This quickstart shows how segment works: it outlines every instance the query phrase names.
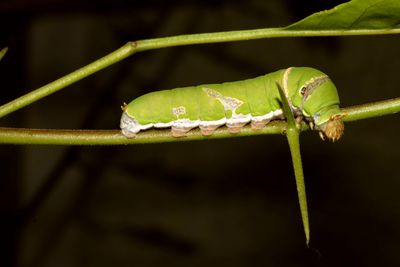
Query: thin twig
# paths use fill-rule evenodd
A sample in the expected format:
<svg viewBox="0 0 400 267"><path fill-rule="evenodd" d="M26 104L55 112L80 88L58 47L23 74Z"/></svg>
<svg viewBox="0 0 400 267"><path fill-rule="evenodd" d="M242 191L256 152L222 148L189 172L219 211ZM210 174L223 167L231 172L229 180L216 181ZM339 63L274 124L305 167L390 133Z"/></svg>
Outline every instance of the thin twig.
<svg viewBox="0 0 400 267"><path fill-rule="evenodd" d="M300 148L300 140L299 142L300 129L297 127L293 112L290 107L289 102L280 83L276 82L277 86L280 96L282 104L282 107L287 123L286 135L288 142L291 154L295 177L299 203L300 207L301 216L306 239L306 243L308 246L310 239L310 232L308 212L306 193L302 163Z"/></svg>
<svg viewBox="0 0 400 267"><path fill-rule="evenodd" d="M266 38L291 37L337 36L375 35L392 34L400 34L400 29L362 29L340 30L291 30L284 28L266 28L260 29L233 31L218 32L212 33L192 34L142 40L134 42L129 42L120 48L109 54L69 74L16 99L10 102L0 106L0 118L7 115L28 105L60 90L86 77L128 57L134 53L149 50L177 46L212 43L252 40Z"/></svg>
<svg viewBox="0 0 400 267"><path fill-rule="evenodd" d="M271 134L282 134L286 128L286 122L282 121L273 121L261 130L253 130L247 126L242 129L240 133L234 134L229 133L225 127L218 128L213 135L204 137L198 129L191 130L187 135L187 137L179 138L172 137L169 129L163 130L151 130L140 132L136 138L129 139L122 135L119 130L80 130L32 129L10 128L0 128L0 144L12 144L61 145L111 145L136 144L157 143L214 139ZM400 98L387 100L341 109L347 115L342 119L346 122L376 117L379 116L388 115L400 112ZM301 131L308 130L307 126L303 123Z"/></svg>

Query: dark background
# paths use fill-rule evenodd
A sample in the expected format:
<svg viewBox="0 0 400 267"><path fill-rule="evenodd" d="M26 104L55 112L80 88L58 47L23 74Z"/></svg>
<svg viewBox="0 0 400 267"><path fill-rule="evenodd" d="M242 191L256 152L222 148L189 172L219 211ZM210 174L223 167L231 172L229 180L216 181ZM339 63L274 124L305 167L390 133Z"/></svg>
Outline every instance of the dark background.
<svg viewBox="0 0 400 267"><path fill-rule="evenodd" d="M289 150L284 136L261 136L209 141L110 147L21 146L3 145L0 151L0 218L1 266L329 266L394 266L400 264L400 233L399 116L394 115L346 124L345 136L335 144L321 141L316 132L306 132L301 137L311 228L311 245L321 253L307 248L302 227ZM2 119L0 125L13 127L92 129L115 129L119 127L120 104L149 91L206 83L215 83L245 79L290 66L311 66L325 71L337 85L344 107L398 96L400 80L398 50L400 43L398 36L272 39L171 48L140 53ZM0 4L1 39L0 46L9 46L9 52L0 64L1 103L5 103L107 54L129 41L181 34L285 26L316 11L334 7L338 1L225 1L96 1L56 0L50 1L2 0Z"/></svg>

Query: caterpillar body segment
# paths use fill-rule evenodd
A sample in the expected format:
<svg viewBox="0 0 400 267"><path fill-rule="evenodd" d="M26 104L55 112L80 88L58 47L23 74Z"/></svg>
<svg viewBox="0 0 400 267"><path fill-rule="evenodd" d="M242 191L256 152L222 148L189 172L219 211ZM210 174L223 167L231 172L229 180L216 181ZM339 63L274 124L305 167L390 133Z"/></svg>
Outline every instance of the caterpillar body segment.
<svg viewBox="0 0 400 267"><path fill-rule="evenodd" d="M137 98L124 107L120 125L123 134L129 138L135 137L138 132L151 128L171 128L172 135L178 137L183 136L194 127L199 127L203 135L211 135L215 129L223 125L227 126L231 133L239 132L244 125L251 123L252 129L259 129L265 126L271 120L284 118L281 105L280 97L276 82L282 84L284 91L295 114L300 115L324 136L334 141L340 138L343 132L343 124L341 118L339 106L339 99L336 88L327 75L316 69L304 67L292 67L247 80L217 84L208 84L190 87L179 88L148 93Z"/></svg>

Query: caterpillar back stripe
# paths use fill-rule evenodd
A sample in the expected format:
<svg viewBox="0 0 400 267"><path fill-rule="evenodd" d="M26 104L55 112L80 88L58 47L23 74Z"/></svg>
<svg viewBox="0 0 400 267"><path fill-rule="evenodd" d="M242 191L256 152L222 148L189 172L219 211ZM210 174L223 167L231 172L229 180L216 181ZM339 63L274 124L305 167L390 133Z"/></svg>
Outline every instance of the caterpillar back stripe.
<svg viewBox="0 0 400 267"><path fill-rule="evenodd" d="M231 133L239 132L244 125L250 123L252 128L260 129L273 119L284 119L282 110L280 97L276 82L280 82L288 99L294 114L303 118L313 128L319 131L322 138L326 137L334 142L343 135L344 127L339 107L339 99L336 87L327 75L316 69L305 67L291 67L258 77L241 81L218 84L210 84L159 91L146 94L135 99L128 104L124 105L120 125L123 134L129 138L135 137L138 132L151 128L171 128L172 135L176 137L184 136L187 132L194 128L199 127L203 135L211 135L219 126L226 125Z"/></svg>

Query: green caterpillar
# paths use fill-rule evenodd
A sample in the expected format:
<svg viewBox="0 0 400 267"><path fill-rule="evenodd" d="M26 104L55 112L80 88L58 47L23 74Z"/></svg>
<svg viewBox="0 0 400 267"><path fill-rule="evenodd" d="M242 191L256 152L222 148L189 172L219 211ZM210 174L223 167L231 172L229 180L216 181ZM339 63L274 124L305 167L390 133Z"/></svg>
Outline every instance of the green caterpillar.
<svg viewBox="0 0 400 267"><path fill-rule="evenodd" d="M239 132L244 125L250 122L253 129L260 129L273 119L284 119L279 92L277 86L278 81L281 85L295 115L299 119L304 119L314 129L318 130L322 139L326 137L334 142L343 135L344 127L340 110L337 89L327 75L316 69L305 67L291 67L262 76L246 80L219 84L210 84L152 92L139 97L122 107L123 111L120 124L122 134L129 138L135 137L139 131L151 128L171 128L172 136L177 137L183 136L194 127L199 127L203 135L211 135L219 126L226 125L231 133Z"/></svg>

